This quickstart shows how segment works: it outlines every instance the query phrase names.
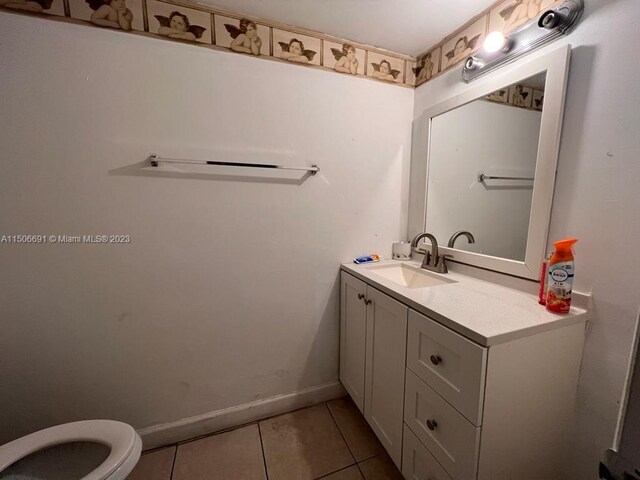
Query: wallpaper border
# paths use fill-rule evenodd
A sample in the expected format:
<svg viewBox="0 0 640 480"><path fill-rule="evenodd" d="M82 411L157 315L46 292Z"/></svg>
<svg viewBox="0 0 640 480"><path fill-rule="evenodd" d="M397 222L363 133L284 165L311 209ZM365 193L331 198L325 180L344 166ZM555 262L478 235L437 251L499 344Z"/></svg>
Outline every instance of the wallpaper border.
<svg viewBox="0 0 640 480"><path fill-rule="evenodd" d="M309 68L313 68L413 89L415 83L415 57L309 30L273 21L226 11L200 4L177 0L0 0L0 11L89 26L176 42ZM115 8L122 10L119 14Z"/></svg>
<svg viewBox="0 0 640 480"><path fill-rule="evenodd" d="M499 30L506 34L536 18L540 12L560 3L564 0L498 0L421 54L415 57L275 21L239 14L184 0L0 0L0 11L27 15L141 35L148 37L194 45L211 49L317 69L409 88L415 88L458 66L469 56L481 48L484 38L490 31Z"/></svg>

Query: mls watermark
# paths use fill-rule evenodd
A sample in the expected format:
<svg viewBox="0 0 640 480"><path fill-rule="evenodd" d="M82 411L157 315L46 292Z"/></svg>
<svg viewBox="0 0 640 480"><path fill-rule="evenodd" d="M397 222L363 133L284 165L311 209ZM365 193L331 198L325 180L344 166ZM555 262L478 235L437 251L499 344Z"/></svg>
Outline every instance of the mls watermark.
<svg viewBox="0 0 640 480"><path fill-rule="evenodd" d="M132 239L131 235L112 235L108 234L96 235L70 235L48 234L44 235L32 234L20 234L16 235L0 235L0 244L128 244L132 243Z"/></svg>

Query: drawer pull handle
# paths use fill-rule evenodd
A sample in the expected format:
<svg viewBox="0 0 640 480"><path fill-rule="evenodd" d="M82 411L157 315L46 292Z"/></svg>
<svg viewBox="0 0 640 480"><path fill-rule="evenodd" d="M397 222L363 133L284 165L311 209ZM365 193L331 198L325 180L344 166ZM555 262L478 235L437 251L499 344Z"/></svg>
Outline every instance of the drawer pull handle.
<svg viewBox="0 0 640 480"><path fill-rule="evenodd" d="M366 305L368 305L372 303L372 301L368 299L365 299L364 301Z"/></svg>
<svg viewBox="0 0 640 480"><path fill-rule="evenodd" d="M438 365L442 362L442 358L440 356L436 355L431 355L430 358L431 362L435 365L437 366Z"/></svg>
<svg viewBox="0 0 640 480"><path fill-rule="evenodd" d="M365 298L365 295L363 294L358 293L358 295L357 295L359 300L361 300Z"/></svg>
<svg viewBox="0 0 640 480"><path fill-rule="evenodd" d="M428 429L432 431L435 430L438 426L438 424L436 420L427 420L426 424L427 424Z"/></svg>

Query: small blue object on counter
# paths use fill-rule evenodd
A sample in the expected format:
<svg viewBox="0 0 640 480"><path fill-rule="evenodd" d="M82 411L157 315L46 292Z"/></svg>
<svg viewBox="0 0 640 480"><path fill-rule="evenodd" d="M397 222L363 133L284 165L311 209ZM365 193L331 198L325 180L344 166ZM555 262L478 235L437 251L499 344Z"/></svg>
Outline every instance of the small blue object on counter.
<svg viewBox="0 0 640 480"><path fill-rule="evenodd" d="M380 255L378 254L373 253L372 255L366 256L358 257L353 260L354 263L359 264L377 262L381 261L380 260Z"/></svg>

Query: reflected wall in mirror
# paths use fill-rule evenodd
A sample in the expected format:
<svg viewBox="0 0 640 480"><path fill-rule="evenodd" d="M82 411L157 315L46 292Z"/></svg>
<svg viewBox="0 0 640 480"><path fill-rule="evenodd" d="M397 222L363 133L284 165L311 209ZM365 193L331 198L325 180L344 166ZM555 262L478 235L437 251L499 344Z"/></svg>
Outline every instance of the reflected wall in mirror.
<svg viewBox="0 0 640 480"><path fill-rule="evenodd" d="M426 229L446 246L457 232L464 231L472 235L458 235L453 248L523 262L525 261L528 236L545 88L546 73L541 73L503 88L432 118L431 126L427 194Z"/></svg>

